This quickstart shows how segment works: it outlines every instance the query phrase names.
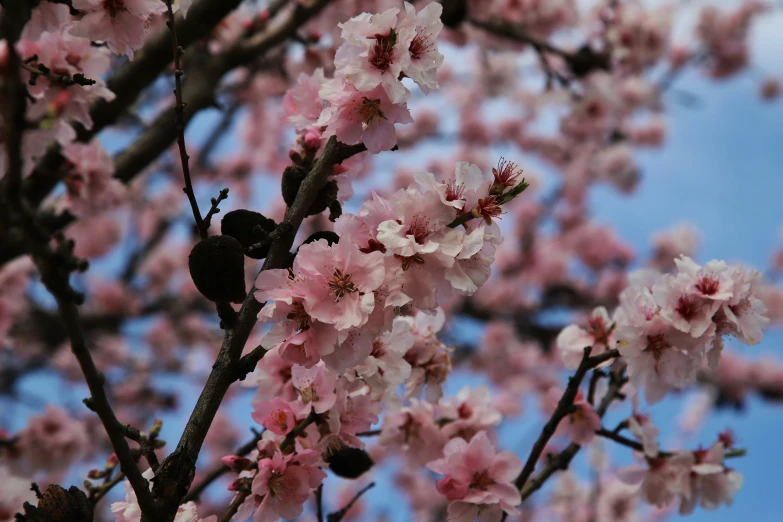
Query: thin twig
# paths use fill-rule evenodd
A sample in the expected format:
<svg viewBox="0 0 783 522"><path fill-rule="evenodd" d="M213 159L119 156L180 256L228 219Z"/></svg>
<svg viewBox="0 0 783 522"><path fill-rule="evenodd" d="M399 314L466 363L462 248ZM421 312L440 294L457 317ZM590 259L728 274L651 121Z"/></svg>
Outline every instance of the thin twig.
<svg viewBox="0 0 783 522"><path fill-rule="evenodd" d="M230 522L239 509L251 492L250 488L246 486L239 491L230 504L227 510L220 519L219 522Z"/></svg>
<svg viewBox="0 0 783 522"><path fill-rule="evenodd" d="M371 489L376 485L372 482L357 492L356 494L343 508L336 512L330 513L327 517L327 522L339 522L345 517L348 512L364 493Z"/></svg>
<svg viewBox="0 0 783 522"><path fill-rule="evenodd" d="M97 504L98 502L110 492L112 488L121 482L125 479L124 473L119 473L107 483L102 485L98 488L96 493L91 498L93 505Z"/></svg>
<svg viewBox="0 0 783 522"><path fill-rule="evenodd" d="M109 403L104 388L104 377L97 369L87 347L83 332L81 328L78 310L75 304L69 299L55 293L61 317L66 331L71 342L71 348L83 372L91 394L88 405L92 409L97 413L110 439L123 472L128 479L138 499L143 514L150 514L154 512L154 505L147 481L142 475L137 466L131 450L125 438L125 428L117 419ZM53 288L48 288L54 293Z"/></svg>
<svg viewBox="0 0 783 522"><path fill-rule="evenodd" d="M283 441L280 445L280 451L283 453L288 453L294 449L296 438L304 432L315 420L317 416L312 410L311 413L303 420L289 433L288 433Z"/></svg>
<svg viewBox="0 0 783 522"><path fill-rule="evenodd" d="M184 53L183 48L179 46L174 22L174 16L172 6L172 0L166 0L168 15L167 26L170 28L174 62L175 94L176 101L174 109L176 120L177 141L179 150L185 184L184 190L189 200L199 234L202 239L206 239L209 234L201 215L192 184L189 166L189 157L187 153L185 139L185 123L183 113L186 104L183 100L182 91L182 77L184 73L182 69L181 57Z"/></svg>
<svg viewBox="0 0 783 522"><path fill-rule="evenodd" d="M214 215L220 212L218 205L224 200L228 198L229 188L225 188L220 191L218 198L211 198L211 206L207 214L204 219L204 225L207 231L211 225L211 220Z"/></svg>

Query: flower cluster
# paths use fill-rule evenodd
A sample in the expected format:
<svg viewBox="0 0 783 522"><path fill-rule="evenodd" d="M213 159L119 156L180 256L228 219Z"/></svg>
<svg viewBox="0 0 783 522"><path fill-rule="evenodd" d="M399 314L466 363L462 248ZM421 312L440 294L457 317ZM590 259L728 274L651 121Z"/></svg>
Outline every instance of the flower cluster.
<svg viewBox="0 0 783 522"><path fill-rule="evenodd" d="M639 493L642 499L651 504L663 508L678 500L680 514L689 514L699 505L708 510L714 510L722 504L731 505L734 495L742 485L743 479L742 475L725 465L724 460L733 443L731 433L723 433L709 449L681 452L665 456L649 456L645 458L646 466L632 466L618 471L620 478L630 484L639 484Z"/></svg>
<svg viewBox="0 0 783 522"><path fill-rule="evenodd" d="M340 239L335 245L321 240L300 246L291 270L268 270L260 273L255 284L257 301L267 303L260 315L261 321L270 321L275 324L261 342L269 348L279 347L280 354L286 362L311 367L323 359L329 369L338 374L372 359L362 370L370 377L380 365L391 365L402 370L383 374L388 386L393 386L402 374L412 371L396 361L407 347L402 325L394 328L393 317L415 310L433 314L440 303L455 293L470 295L488 279L496 245L502 240L495 220L501 212L500 204L524 189L524 181L515 180L520 171L507 164L490 179L485 179L477 166L459 162L453 177L437 182L433 173L425 173L415 177L426 190L413 186L398 191L386 199L376 194L355 214L343 214L333 226ZM410 359L414 375L436 372L437 350L430 345L416 350ZM381 392L376 382L376 393Z"/></svg>
<svg viewBox="0 0 783 522"><path fill-rule="evenodd" d="M306 149L318 148L321 137L335 136L345 144L364 143L370 152L375 153L393 148L397 141L394 123L413 123L407 104L411 93L401 80L410 77L425 94L438 88L436 73L443 60L435 42L443 26L440 17L442 6L432 1L417 13L412 4L405 2L403 13L397 7L378 14L363 13L339 25L343 42L336 52L334 63L336 68L334 78L326 80L322 69L318 69L311 75L301 74L297 84L286 92L283 103L287 120L295 125L300 132L300 141Z"/></svg>
<svg viewBox="0 0 783 522"><path fill-rule="evenodd" d="M629 376L636 389L644 389L648 403L658 402L669 390L682 388L695 381L697 370L706 366L713 368L717 366L723 346L723 336L732 336L747 344L757 344L763 337L762 330L768 322L765 306L757 295L761 274L738 265L732 267L721 261L711 261L702 267L685 255L676 260L677 273L660 275L644 272L631 279L633 284L620 295L621 304L616 313L615 335L620 353L627 362Z"/></svg>

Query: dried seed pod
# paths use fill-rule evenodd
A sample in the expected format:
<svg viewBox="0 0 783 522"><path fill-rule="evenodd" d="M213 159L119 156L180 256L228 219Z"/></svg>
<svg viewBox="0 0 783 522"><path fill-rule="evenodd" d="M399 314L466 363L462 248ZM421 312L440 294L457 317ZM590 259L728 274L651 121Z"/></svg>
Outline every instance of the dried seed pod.
<svg viewBox="0 0 783 522"><path fill-rule="evenodd" d="M277 225L274 220L266 217L260 213L243 209L228 212L223 218L221 222L221 230L222 234L237 239L241 245L245 249L245 255L255 259L261 259L267 256L269 249L269 245L249 251L247 249L252 246L262 242L274 231Z"/></svg>
<svg viewBox="0 0 783 522"><path fill-rule="evenodd" d="M75 486L72 486L67 490L58 485L53 484L48 486L45 492L40 496L37 507L32 505L28 502L24 502L24 514L22 520L29 522L93 522L93 509L84 492Z"/></svg>
<svg viewBox="0 0 783 522"><path fill-rule="evenodd" d="M330 231L318 231L309 236L302 244L308 244L317 241L321 239L325 239L329 245L332 245L339 242L340 238L339 235L334 232Z"/></svg>
<svg viewBox="0 0 783 522"><path fill-rule="evenodd" d="M330 470L337 475L344 478L355 479L359 477L369 470L375 464L367 452L358 448L344 446L338 449L330 451L325 460L328 462Z"/></svg>
<svg viewBox="0 0 783 522"><path fill-rule="evenodd" d="M207 237L195 245L191 251L189 258L189 265L190 273L195 285L201 294L211 301L241 303L246 296L244 274L244 254L242 246L236 238L224 235Z"/></svg>

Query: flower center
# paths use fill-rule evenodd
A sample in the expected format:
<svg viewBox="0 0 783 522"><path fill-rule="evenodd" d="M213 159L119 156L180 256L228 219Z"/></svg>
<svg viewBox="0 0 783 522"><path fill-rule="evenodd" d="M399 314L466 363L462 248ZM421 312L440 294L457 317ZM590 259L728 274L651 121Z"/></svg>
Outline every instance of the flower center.
<svg viewBox="0 0 783 522"><path fill-rule="evenodd" d="M409 45L409 52L412 60L420 60L432 47L432 45L428 38L422 32L418 32Z"/></svg>
<svg viewBox="0 0 783 522"><path fill-rule="evenodd" d="M282 430L287 431L288 427L286 413L281 410L276 410L272 415L273 420Z"/></svg>
<svg viewBox="0 0 783 522"><path fill-rule="evenodd" d="M296 389L303 403L306 404L319 401L319 396L317 391L312 385L302 389Z"/></svg>
<svg viewBox="0 0 783 522"><path fill-rule="evenodd" d="M397 38L396 32L392 28L387 36L377 34L373 37L376 42L369 56L369 61L371 65L382 72L386 72L390 67L394 58L394 48Z"/></svg>
<svg viewBox="0 0 783 522"><path fill-rule="evenodd" d="M655 361L655 368L657 372L659 362L665 351L672 347L666 338L664 334L658 334L656 335L647 335L647 347L642 351L651 353Z"/></svg>
<svg viewBox="0 0 783 522"><path fill-rule="evenodd" d="M463 196L465 188L464 184L457 185L456 182L448 182L446 189L446 201L457 201L463 199Z"/></svg>
<svg viewBox="0 0 783 522"><path fill-rule="evenodd" d="M720 285L718 278L712 275L708 275L702 277L700 281L696 285L696 289L700 292L705 295L714 295L718 290Z"/></svg>
<svg viewBox="0 0 783 522"><path fill-rule="evenodd" d="M116 20L116 16L121 12L128 11L127 7L125 5L125 0L103 0L103 7L108 13L113 22Z"/></svg>
<svg viewBox="0 0 783 522"><path fill-rule="evenodd" d="M328 282L330 290L335 296L335 302L338 302L345 295L359 291L351 280L351 274L345 274L339 269L335 268L332 280Z"/></svg>
<svg viewBox="0 0 783 522"><path fill-rule="evenodd" d="M500 216L502 213L502 208L498 205L496 196L492 195L486 198L480 199L475 207L470 211L475 218L483 218L485 222L488 226L492 224L492 218Z"/></svg>
<svg viewBox="0 0 783 522"><path fill-rule="evenodd" d="M587 331L589 335L595 339L596 343L598 343L606 345L608 342L608 338L610 334L610 331L603 318L597 318L591 317L587 322Z"/></svg>
<svg viewBox="0 0 783 522"><path fill-rule="evenodd" d="M677 306L675 310L681 317L687 321L690 321L695 318L699 311L699 305L695 296L681 296L678 300Z"/></svg>
<svg viewBox="0 0 783 522"><path fill-rule="evenodd" d="M415 242L419 244L423 244L425 239L429 234L429 223L427 219L416 216L413 220L407 232L406 231L406 236L413 236Z"/></svg>
<svg viewBox="0 0 783 522"><path fill-rule="evenodd" d="M366 97L362 97L362 102L357 111L364 124L368 125L376 120L386 119L380 108L381 103L381 99L370 99Z"/></svg>
<svg viewBox="0 0 783 522"><path fill-rule="evenodd" d="M495 484L495 481L491 479L487 470L482 471L474 473L471 484L470 483L470 488L486 491L491 485Z"/></svg>
<svg viewBox="0 0 783 522"><path fill-rule="evenodd" d="M380 358L386 355L386 351L384 343L379 340L375 340L372 345L372 349L371 356L376 358Z"/></svg>
<svg viewBox="0 0 783 522"><path fill-rule="evenodd" d="M520 176L522 171L515 163L505 160L505 158L501 157L496 168L491 169L495 180L492 185L502 187L510 187L514 185L516 179Z"/></svg>
<svg viewBox="0 0 783 522"><path fill-rule="evenodd" d="M299 330L307 330L310 325L310 318L304 309L302 302L297 302L293 304L293 309L287 314L286 318L297 323Z"/></svg>
<svg viewBox="0 0 783 522"><path fill-rule="evenodd" d="M466 403L462 403L459 407L457 411L458 414L461 419L467 419L471 417L473 412L471 407Z"/></svg>

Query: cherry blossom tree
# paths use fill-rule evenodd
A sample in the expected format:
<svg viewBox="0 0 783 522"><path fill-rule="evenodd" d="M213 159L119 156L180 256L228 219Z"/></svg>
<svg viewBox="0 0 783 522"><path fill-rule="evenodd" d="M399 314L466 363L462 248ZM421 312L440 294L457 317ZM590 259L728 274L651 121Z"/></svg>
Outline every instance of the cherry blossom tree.
<svg viewBox="0 0 783 522"><path fill-rule="evenodd" d="M684 224L652 238L652 255L641 259L612 228L591 218L589 195L599 185L634 193L640 176L636 153L666 141L668 92L686 69L716 81L745 74L753 62L748 40L756 21L777 7L754 0L702 7L682 38L673 29L683 19L677 5L653 6L632 0L591 2L486 0L7 0L0 2L0 162L0 395L10 413L0 420L0 521L175 522L386 520L370 489L399 498L407 520L481 522L548 520L630 522L729 506L742 484L743 448L732 430L667 448L651 415L663 398L698 389L699 402L685 404L691 434L713 408L740 406L751 393L773 401L783 400L783 362L746 357L770 329L783 324L783 249L764 273L743 264L697 259L698 232ZM536 439L510 448L498 430L522 415L536 424ZM782 90L778 78L758 78L759 97L773 103ZM589 450L589 477L571 470L572 461ZM466 375L487 383L447 392ZM471 341L458 328L469 319L481 332ZM607 448L619 449L637 463L620 466ZM556 326L541 318L556 309L569 318ZM529 165L545 165L553 189Z"/></svg>

